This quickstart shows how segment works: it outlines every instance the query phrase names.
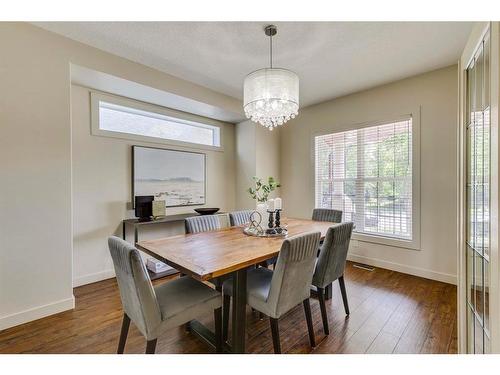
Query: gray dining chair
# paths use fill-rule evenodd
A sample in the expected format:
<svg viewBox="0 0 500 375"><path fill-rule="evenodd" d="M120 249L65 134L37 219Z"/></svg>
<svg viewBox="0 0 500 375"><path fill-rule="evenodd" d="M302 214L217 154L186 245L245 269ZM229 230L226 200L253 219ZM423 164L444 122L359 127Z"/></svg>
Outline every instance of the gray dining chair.
<svg viewBox="0 0 500 375"><path fill-rule="evenodd" d="M186 233L196 233L209 231L216 230L229 227L231 226L230 221L229 214L216 214L214 215L203 215L191 217L185 219L185 227Z"/></svg>
<svg viewBox="0 0 500 375"><path fill-rule="evenodd" d="M314 208L312 215L312 220L316 221L320 221L336 223L341 223L342 221L343 211L334 209ZM332 298L332 285L328 285L325 289L326 293L325 294L326 299ZM319 243L321 244L324 242L322 241Z"/></svg>
<svg viewBox="0 0 500 375"><path fill-rule="evenodd" d="M229 213L231 224L231 226L241 226L249 223L250 221L250 217L253 211L254 210L240 210L242 211L237 211L231 212Z"/></svg>
<svg viewBox="0 0 500 375"><path fill-rule="evenodd" d="M353 227L353 222L347 222L332 226L328 229L317 260L313 277L312 284L316 289L319 301L325 335L329 334L328 320L325 301L325 288L338 279L346 315L350 315L344 279L344 273L347 255Z"/></svg>
<svg viewBox="0 0 500 375"><path fill-rule="evenodd" d="M317 221L325 221L329 222L338 223L342 222L342 218L343 212L344 211L332 209L316 208L313 211L312 216L312 220Z"/></svg>
<svg viewBox="0 0 500 375"><path fill-rule="evenodd" d="M185 219L185 229L188 234L194 233L198 233L217 230L230 227L230 218L229 214L218 214L214 215L205 215L190 217ZM224 277L221 277L208 280L213 283L218 291L222 291L222 284Z"/></svg>
<svg viewBox="0 0 500 375"><path fill-rule="evenodd" d="M117 353L123 354L131 320L147 340L146 354L154 354L158 337L167 330L184 324L200 316L210 313L214 313L216 350L219 354L222 350L222 303L221 294L207 286L189 277L178 278L153 287L139 252L133 245L115 236L108 238L108 244L114 266L124 313Z"/></svg>
<svg viewBox="0 0 500 375"><path fill-rule="evenodd" d="M263 267L259 268L247 269L247 304L254 309L269 316L274 348L274 353L281 353L278 319L298 304L302 303L304 308L311 347L315 347L315 340L310 305L310 287L312 280L317 250L321 234L317 232L313 232L290 237L284 240L275 266L273 271ZM233 286L232 279L227 279L223 285L223 296L233 296ZM227 316L223 316L223 341L227 338L229 320ZM224 298L224 305L231 301ZM224 306L224 310L229 310L228 306Z"/></svg>

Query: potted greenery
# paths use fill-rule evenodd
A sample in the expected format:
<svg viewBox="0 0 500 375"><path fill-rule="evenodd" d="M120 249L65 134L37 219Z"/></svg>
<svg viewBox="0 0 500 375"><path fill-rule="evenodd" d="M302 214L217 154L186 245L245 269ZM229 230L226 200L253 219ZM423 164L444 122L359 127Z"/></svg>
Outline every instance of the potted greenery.
<svg viewBox="0 0 500 375"><path fill-rule="evenodd" d="M266 203L268 200L269 194L277 188L281 186L273 177L268 177L267 184L263 183L262 179L255 176L253 178L256 187L251 187L247 190L251 197L258 203Z"/></svg>
<svg viewBox="0 0 500 375"><path fill-rule="evenodd" d="M267 214L268 206L268 199L271 192L272 192L282 185L273 178L275 177L268 177L267 182L268 183L264 183L261 178L254 176L253 179L255 186L247 189L247 191L250 195L256 202L256 208L254 212L250 227L250 230L255 230L260 236L264 231L261 224L265 222L265 218Z"/></svg>

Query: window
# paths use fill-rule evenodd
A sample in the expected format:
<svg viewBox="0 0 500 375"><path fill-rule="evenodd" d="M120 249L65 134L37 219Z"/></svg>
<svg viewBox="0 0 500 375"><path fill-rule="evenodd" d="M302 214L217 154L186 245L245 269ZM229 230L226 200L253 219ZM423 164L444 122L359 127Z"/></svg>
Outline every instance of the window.
<svg viewBox="0 0 500 375"><path fill-rule="evenodd" d="M220 148L220 127L203 122L194 121L186 118L196 116L156 106L110 96L92 93L92 107L94 119L93 124L93 134L164 143L187 143Z"/></svg>
<svg viewBox="0 0 500 375"><path fill-rule="evenodd" d="M407 241L411 242L414 238L413 165L412 117L402 120L338 133L316 136L314 140L315 144L315 207L338 209L343 211L345 221L353 221L355 225L355 232L363 235Z"/></svg>

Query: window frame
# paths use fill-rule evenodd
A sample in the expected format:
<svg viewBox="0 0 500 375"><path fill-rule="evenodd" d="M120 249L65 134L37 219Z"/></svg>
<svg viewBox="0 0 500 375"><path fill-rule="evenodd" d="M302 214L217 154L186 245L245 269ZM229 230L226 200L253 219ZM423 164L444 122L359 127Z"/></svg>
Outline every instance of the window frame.
<svg viewBox="0 0 500 375"><path fill-rule="evenodd" d="M224 151L223 142L223 123L216 120L176 110L161 106L111 94L90 90L91 120L91 134L95 136L99 136L159 144L172 146L187 147L191 149L205 150ZM219 137L219 146L209 145L156 137L128 133L101 129L99 112L100 106L100 102L105 102L111 104L130 108L134 110L144 111L167 117L177 122L194 125L200 124L210 126L218 129Z"/></svg>
<svg viewBox="0 0 500 375"><path fill-rule="evenodd" d="M331 126L330 129L313 133L311 139L312 149L311 162L311 178L313 187L312 202L313 207L316 207L316 137L372 127L405 120L412 119L412 240L407 240L389 237L381 235L353 232L352 239L358 241L396 247L414 250L420 250L421 246L420 229L420 212L421 208L420 195L420 106L402 115L400 114L385 116L380 120L348 124L341 126Z"/></svg>

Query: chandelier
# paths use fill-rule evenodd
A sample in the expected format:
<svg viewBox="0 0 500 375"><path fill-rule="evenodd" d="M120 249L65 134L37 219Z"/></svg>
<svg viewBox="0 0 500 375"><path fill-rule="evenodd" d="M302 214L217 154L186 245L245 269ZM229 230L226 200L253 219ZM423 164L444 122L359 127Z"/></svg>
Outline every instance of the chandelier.
<svg viewBox="0 0 500 375"><path fill-rule="evenodd" d="M275 25L270 25L265 28L265 34L270 37L270 67L257 70L247 75L244 81L244 109L246 117L266 127L270 130L285 123L289 120L294 118L298 115L299 103L299 79L296 73L286 69L278 68L273 68L272 59L272 37L277 34L277 29Z"/></svg>

